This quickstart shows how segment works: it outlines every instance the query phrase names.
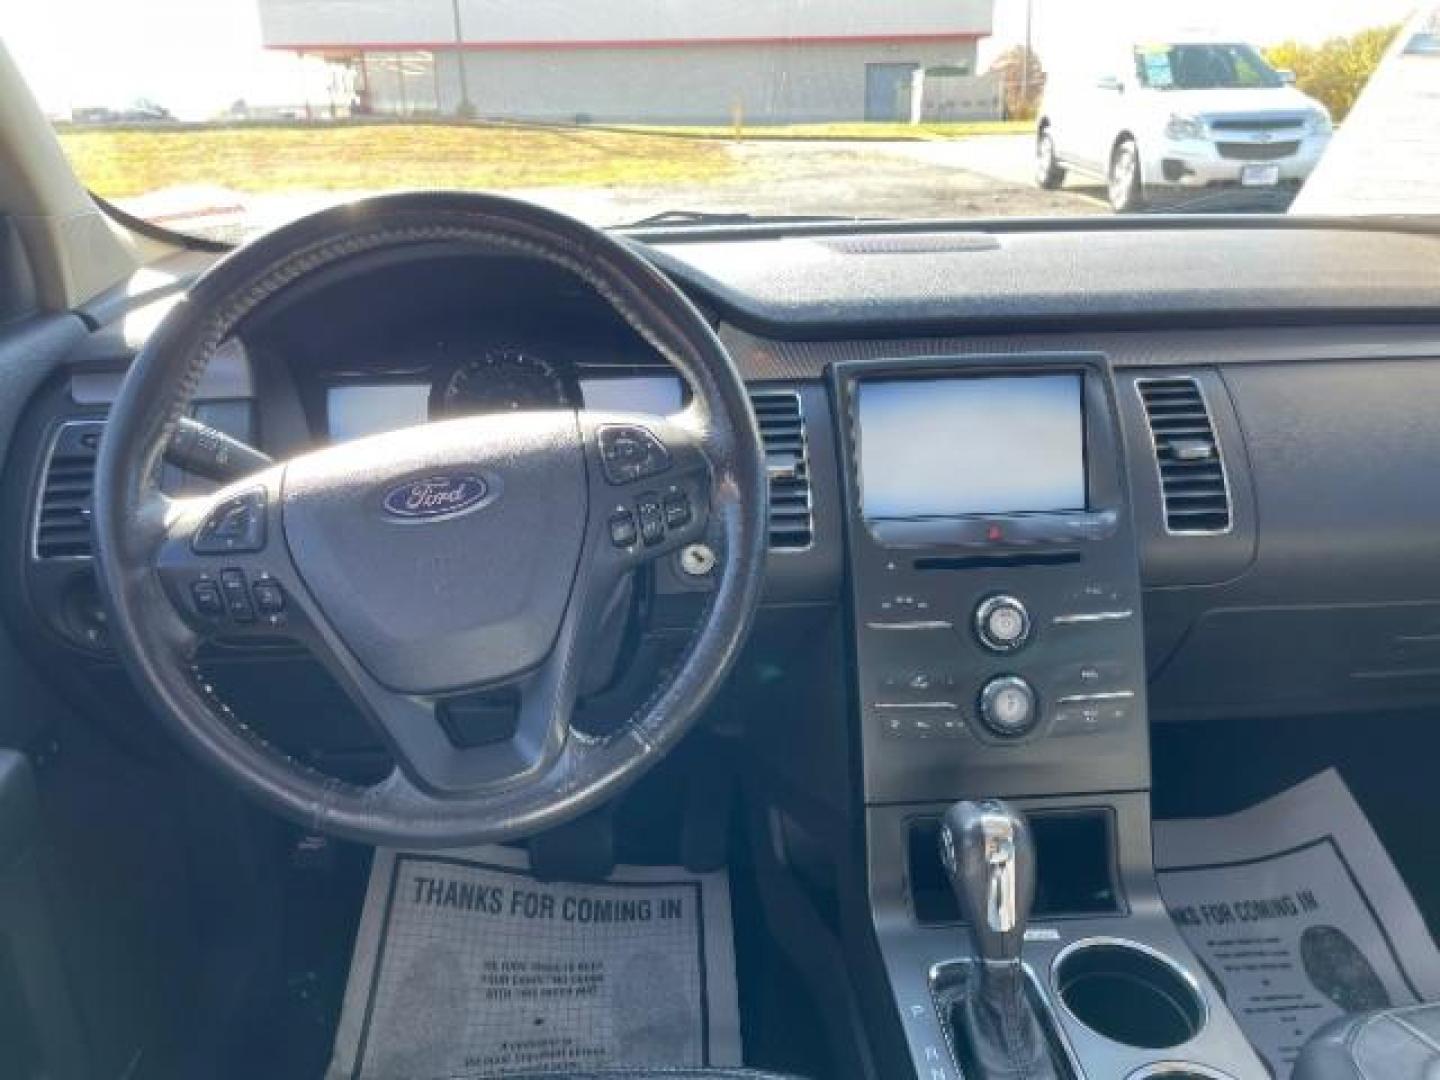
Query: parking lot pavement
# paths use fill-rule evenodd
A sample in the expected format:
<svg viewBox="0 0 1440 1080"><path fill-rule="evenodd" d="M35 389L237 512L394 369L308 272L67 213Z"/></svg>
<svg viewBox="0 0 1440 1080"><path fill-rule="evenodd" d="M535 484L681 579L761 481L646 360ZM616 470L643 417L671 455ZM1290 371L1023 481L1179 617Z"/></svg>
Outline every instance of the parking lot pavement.
<svg viewBox="0 0 1440 1080"><path fill-rule="evenodd" d="M956 168L1009 185L1029 186L1033 184L1034 166L1034 140L1029 134L1015 135L993 135L957 140L884 143L885 152L920 162L946 168Z"/></svg>
<svg viewBox="0 0 1440 1080"><path fill-rule="evenodd" d="M521 192L524 196L604 225L622 224L668 209L683 208L759 214L808 214L876 218L982 218L1018 216L1067 216L1108 212L1108 208L1079 192L1046 192L1035 187L1026 176L1019 179L978 171L960 163L961 153L926 155L915 149L931 145L946 148L963 144L756 141L730 146L738 167L733 177L698 185L632 186L601 189L536 188ZM979 142L1001 137L988 136L964 142Z"/></svg>
<svg viewBox="0 0 1440 1080"><path fill-rule="evenodd" d="M885 143L886 152L943 168L959 169L1009 187L1034 187L1034 137L1030 134L986 136L960 140ZM1084 200L1091 213L1110 214L1104 185L1093 179L1072 174L1059 192L1045 194Z"/></svg>

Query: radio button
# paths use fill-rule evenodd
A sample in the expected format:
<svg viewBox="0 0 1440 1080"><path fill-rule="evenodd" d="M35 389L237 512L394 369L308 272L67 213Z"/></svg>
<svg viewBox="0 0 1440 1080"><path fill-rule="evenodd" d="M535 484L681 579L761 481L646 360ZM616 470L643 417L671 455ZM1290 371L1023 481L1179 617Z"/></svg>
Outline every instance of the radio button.
<svg viewBox="0 0 1440 1080"><path fill-rule="evenodd" d="M1126 726L1133 713L1133 702L1129 700L1110 700L1104 701L1074 702L1060 705L1056 710L1052 734L1059 737L1095 734L1119 730Z"/></svg>
<svg viewBox="0 0 1440 1080"><path fill-rule="evenodd" d="M1032 629L1032 623L1028 611L1020 600L1008 595L995 595L979 603L975 613L975 633L984 647L995 653L1009 653L1017 651L1028 642Z"/></svg>
<svg viewBox="0 0 1440 1080"><path fill-rule="evenodd" d="M1062 693L1079 694L1122 688L1128 684L1130 677L1128 665L1115 661L1094 661L1068 665L1061 669L1057 683Z"/></svg>
<svg viewBox="0 0 1440 1080"><path fill-rule="evenodd" d="M990 680L981 691L979 702L979 714L981 722L991 733L1002 738L1020 738L1032 732L1039 722L1038 700L1034 690L1026 680L1017 676L1002 676Z"/></svg>

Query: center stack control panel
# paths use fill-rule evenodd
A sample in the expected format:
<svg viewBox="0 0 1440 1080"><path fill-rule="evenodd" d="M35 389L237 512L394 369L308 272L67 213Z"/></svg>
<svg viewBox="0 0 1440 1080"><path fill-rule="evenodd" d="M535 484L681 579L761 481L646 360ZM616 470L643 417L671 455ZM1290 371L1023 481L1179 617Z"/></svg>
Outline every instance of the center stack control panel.
<svg viewBox="0 0 1440 1080"><path fill-rule="evenodd" d="M839 364L832 371L832 385L845 443L846 521L865 795L868 803L944 800L981 794L998 796L1128 790L1149 787L1148 742L1139 566L1113 382L1103 355L1049 355L908 359Z"/></svg>

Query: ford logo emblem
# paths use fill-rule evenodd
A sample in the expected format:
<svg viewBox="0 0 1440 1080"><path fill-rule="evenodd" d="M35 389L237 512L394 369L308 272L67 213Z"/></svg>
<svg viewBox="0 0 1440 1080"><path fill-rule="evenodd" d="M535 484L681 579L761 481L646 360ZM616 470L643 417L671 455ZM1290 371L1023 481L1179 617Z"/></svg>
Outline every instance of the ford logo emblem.
<svg viewBox="0 0 1440 1080"><path fill-rule="evenodd" d="M437 474L412 479L389 489L384 496L382 504L386 515L405 521L430 521L455 517L479 508L491 492L491 486L479 476L472 474Z"/></svg>

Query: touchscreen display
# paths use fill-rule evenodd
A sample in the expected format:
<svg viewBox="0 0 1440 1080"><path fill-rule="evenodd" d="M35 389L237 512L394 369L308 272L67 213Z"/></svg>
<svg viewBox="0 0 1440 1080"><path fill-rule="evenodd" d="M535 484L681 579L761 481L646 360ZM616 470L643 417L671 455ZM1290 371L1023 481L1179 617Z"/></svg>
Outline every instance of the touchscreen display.
<svg viewBox="0 0 1440 1080"><path fill-rule="evenodd" d="M857 388L859 460L863 516L870 520L1084 510L1086 503L1082 377L1076 373L1054 375L860 381Z"/></svg>

